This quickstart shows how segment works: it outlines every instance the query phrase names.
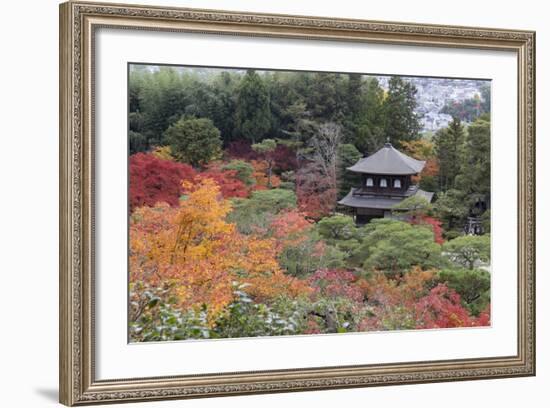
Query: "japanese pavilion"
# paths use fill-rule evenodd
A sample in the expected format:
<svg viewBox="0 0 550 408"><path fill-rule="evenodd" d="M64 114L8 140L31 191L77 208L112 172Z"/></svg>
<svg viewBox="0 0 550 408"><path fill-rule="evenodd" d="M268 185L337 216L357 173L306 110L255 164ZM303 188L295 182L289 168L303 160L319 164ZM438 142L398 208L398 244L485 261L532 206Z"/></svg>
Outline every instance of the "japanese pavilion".
<svg viewBox="0 0 550 408"><path fill-rule="evenodd" d="M421 190L417 184L413 184L412 176L420 173L425 165L425 161L417 160L404 154L396 149L389 143L385 143L383 147L375 153L362 159L346 170L361 174L361 185L354 188L344 197L338 203L348 208L353 215L357 224L364 224L374 218L392 217L392 207L411 196L421 196L431 203L434 193Z"/></svg>

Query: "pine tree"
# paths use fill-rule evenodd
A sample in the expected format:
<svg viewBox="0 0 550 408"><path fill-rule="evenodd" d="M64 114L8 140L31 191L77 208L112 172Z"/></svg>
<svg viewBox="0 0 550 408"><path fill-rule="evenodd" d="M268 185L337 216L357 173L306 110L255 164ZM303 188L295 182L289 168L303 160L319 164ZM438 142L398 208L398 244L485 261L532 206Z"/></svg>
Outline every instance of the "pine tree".
<svg viewBox="0 0 550 408"><path fill-rule="evenodd" d="M462 162L462 153L464 142L464 129L459 118L455 117L448 127L438 131L434 137L435 149L439 166L439 185L441 190L446 191L455 187L455 179L460 171Z"/></svg>
<svg viewBox="0 0 550 408"><path fill-rule="evenodd" d="M339 192L338 194L339 198L344 197L349 192L352 187L356 187L360 182L359 174L347 171L347 168L355 164L362 156L361 154L353 144L341 144L338 148L338 180Z"/></svg>
<svg viewBox="0 0 550 408"><path fill-rule="evenodd" d="M364 85L363 91L360 101L360 113L358 118L357 129L353 139L353 143L362 154L372 154L382 147L386 139L384 132L384 124L385 120L384 107L384 92L376 78L368 78Z"/></svg>
<svg viewBox="0 0 550 408"><path fill-rule="evenodd" d="M306 95L307 101L307 108L311 113L312 117L320 123L327 122L333 122L338 124L342 124L346 116L346 107L345 82L344 78L341 74L325 73L315 73L313 77Z"/></svg>
<svg viewBox="0 0 550 408"><path fill-rule="evenodd" d="M401 77L396 76L389 79L389 87L386 99L384 101L384 107L386 115L385 128L385 135L390 138L391 142L397 145L399 141L407 141L419 139L419 132L421 128L420 119L415 112L417 106L416 97L417 90L415 86L409 82L402 79Z"/></svg>
<svg viewBox="0 0 550 408"><path fill-rule="evenodd" d="M343 124L344 126L344 139L347 141L352 142L357 132L358 126L363 113L362 110L362 96L364 91L363 86L363 75L354 73L349 75L346 84L345 94L346 108L346 117Z"/></svg>
<svg viewBox="0 0 550 408"><path fill-rule="evenodd" d="M456 178L455 184L457 188L467 194L470 205L473 206L480 202L485 202L489 199L491 184L490 141L490 123L487 116L482 116L469 126L467 130L467 134L462 155L461 166L460 171Z"/></svg>
<svg viewBox="0 0 550 408"><path fill-rule="evenodd" d="M270 97L267 87L263 80L255 71L250 69L243 78L238 90L236 113L236 130L239 135L249 140L253 143L260 141L266 136L271 127Z"/></svg>

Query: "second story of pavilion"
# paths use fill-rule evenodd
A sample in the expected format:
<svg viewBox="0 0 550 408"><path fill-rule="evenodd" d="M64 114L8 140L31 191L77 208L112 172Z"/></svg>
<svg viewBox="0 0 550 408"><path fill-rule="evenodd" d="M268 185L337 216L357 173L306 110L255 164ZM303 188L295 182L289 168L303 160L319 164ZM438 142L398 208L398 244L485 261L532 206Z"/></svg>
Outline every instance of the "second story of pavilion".
<svg viewBox="0 0 550 408"><path fill-rule="evenodd" d="M393 147L390 143L386 143L382 148L375 153L367 157L361 159L346 170L361 174L361 185L353 189L353 195L367 195L403 197L404 198L413 195L417 192L418 186L412 182L412 176L419 174L425 166L425 161L417 160L404 154Z"/></svg>

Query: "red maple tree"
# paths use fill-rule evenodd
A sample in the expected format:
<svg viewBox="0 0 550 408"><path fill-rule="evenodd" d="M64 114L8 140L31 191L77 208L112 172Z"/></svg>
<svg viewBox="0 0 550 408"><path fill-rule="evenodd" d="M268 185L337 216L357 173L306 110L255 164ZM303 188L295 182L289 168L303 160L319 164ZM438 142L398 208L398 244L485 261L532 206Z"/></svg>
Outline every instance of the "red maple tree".
<svg viewBox="0 0 550 408"><path fill-rule="evenodd" d="M129 157L129 204L131 210L143 206L153 206L157 203L163 202L167 203L171 206L178 206L180 196L183 192L181 183L183 180L190 181L196 176L196 172L190 165L161 159L151 154L143 153L137 153Z"/></svg>
<svg viewBox="0 0 550 408"><path fill-rule="evenodd" d="M238 197L243 198L249 196L249 188L238 178L236 170L222 170L220 163L212 164L203 172L197 175L196 179L198 182L207 178L214 180L219 187L221 195L225 198L229 198Z"/></svg>
<svg viewBox="0 0 550 408"><path fill-rule="evenodd" d="M225 157L233 159L240 159L249 161L251 160L255 160L259 158L259 154L252 149L251 143L244 140L237 140L230 143L225 150Z"/></svg>
<svg viewBox="0 0 550 408"><path fill-rule="evenodd" d="M296 177L296 191L299 209L306 214L309 218L317 220L329 214L333 211L336 202L337 194L337 190L330 178L326 177L320 172L315 163L310 163L298 171Z"/></svg>
<svg viewBox="0 0 550 408"><path fill-rule="evenodd" d="M439 244L442 244L446 241L443 237L443 233L442 222L436 218L425 215L421 215L410 219L410 224L421 225L427 225L431 227L433 231L434 235L434 241Z"/></svg>
<svg viewBox="0 0 550 408"><path fill-rule="evenodd" d="M294 171L298 168L298 161L296 157L296 152L292 149L286 145L278 144L272 155L274 162L273 168L275 172Z"/></svg>

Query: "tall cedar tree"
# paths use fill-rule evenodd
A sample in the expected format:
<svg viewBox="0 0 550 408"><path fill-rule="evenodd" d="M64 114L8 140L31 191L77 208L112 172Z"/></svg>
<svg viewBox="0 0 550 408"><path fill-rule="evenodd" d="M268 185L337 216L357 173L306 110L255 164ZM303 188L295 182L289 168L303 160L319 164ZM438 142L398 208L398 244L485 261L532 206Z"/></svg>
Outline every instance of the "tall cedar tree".
<svg viewBox="0 0 550 408"><path fill-rule="evenodd" d="M491 183L490 144L490 124L488 116L482 116L469 126L464 147L461 169L455 183L457 188L468 195L468 202L472 206L481 201L486 203L489 199Z"/></svg>
<svg viewBox="0 0 550 408"><path fill-rule="evenodd" d="M361 179L359 174L348 171L347 168L355 164L362 156L361 154L353 144L341 144L338 148L338 165L337 174L339 182L339 198L341 198L347 194L352 187L357 187L359 184Z"/></svg>
<svg viewBox="0 0 550 408"><path fill-rule="evenodd" d="M386 114L385 131L385 135L390 138L391 142L396 145L401 141L408 141L418 139L421 126L419 118L415 112L417 106L416 97L417 90L415 86L409 82L402 79L401 77L396 76L389 79L389 87L386 98L384 101L384 109Z"/></svg>
<svg viewBox="0 0 550 408"><path fill-rule="evenodd" d="M385 132L384 125L385 121L384 102L384 91L380 86L377 78L368 78L363 87L363 91L360 101L360 108L356 126L357 130L352 141L360 152L364 155L372 154L381 148L385 142Z"/></svg>
<svg viewBox="0 0 550 408"><path fill-rule="evenodd" d="M465 138L464 129L459 118L455 117L448 127L440 130L436 133L434 139L435 145L435 149L439 166L439 186L442 191L446 191L455 187L455 179L460 171L462 159L462 152Z"/></svg>
<svg viewBox="0 0 550 408"><path fill-rule="evenodd" d="M249 69L243 78L238 89L236 109L236 126L237 136L241 136L249 140L253 143L260 141L267 135L271 127L271 121L270 98L267 86L264 81L256 71Z"/></svg>
<svg viewBox="0 0 550 408"><path fill-rule="evenodd" d="M297 73L276 71L265 73L264 78L270 97L271 125L270 134L274 137L280 138L284 137L288 137L288 133L295 125L296 118L293 111L290 107L294 104L304 104L300 101L301 97L297 91L295 85Z"/></svg>
<svg viewBox="0 0 550 408"><path fill-rule="evenodd" d="M313 117L319 122L331 122L342 123L346 115L347 108L346 95L346 86L345 76L340 74L326 73L314 73L312 82L304 95L307 99L307 107Z"/></svg>
<svg viewBox="0 0 550 408"><path fill-rule="evenodd" d="M348 75L348 79L346 82L346 94L345 98L347 106L346 119L345 117L344 124L345 140L352 142L358 130L358 124L363 113L361 107L362 109L363 82L363 78L361 74L353 73Z"/></svg>
<svg viewBox="0 0 550 408"><path fill-rule="evenodd" d="M209 116L213 121L215 126L220 130L222 139L225 146L232 140L235 123L236 99L236 91L240 81L240 76L233 73L224 71L217 75L212 82L214 96L211 102L212 103L211 116Z"/></svg>

